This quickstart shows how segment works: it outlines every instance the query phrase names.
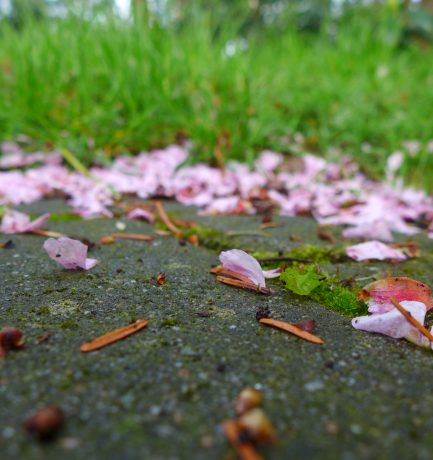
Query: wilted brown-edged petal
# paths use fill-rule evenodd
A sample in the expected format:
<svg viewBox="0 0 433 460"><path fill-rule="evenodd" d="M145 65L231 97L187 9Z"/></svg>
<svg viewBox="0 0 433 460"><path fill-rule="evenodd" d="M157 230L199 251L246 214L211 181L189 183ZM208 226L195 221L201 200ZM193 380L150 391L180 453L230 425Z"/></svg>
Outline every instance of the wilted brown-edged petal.
<svg viewBox="0 0 433 460"><path fill-rule="evenodd" d="M369 312L374 313L384 313L393 309L390 299L392 296L397 302L408 301L416 301L424 303L429 311L433 306L430 288L425 284L413 279L405 277L388 277L369 284L362 289L359 293L360 300L364 300L369 306Z"/></svg>

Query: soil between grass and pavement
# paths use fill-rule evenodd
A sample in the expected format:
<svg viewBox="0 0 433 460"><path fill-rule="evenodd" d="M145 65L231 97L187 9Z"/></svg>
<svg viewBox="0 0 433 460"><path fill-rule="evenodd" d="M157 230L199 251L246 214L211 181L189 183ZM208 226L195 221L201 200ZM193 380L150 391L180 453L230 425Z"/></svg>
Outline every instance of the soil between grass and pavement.
<svg viewBox="0 0 433 460"><path fill-rule="evenodd" d="M390 459L431 459L433 420L433 354L406 342L354 330L349 318L314 301L284 290L278 281L267 282L277 293L267 297L219 283L207 271L218 262L217 252L208 248L181 244L177 238L156 235L152 242L120 240L110 245L94 247L88 254L101 262L90 271L66 271L49 259L41 247L45 237L34 235L13 235L14 248L0 251L0 300L1 326L15 326L25 333L25 349L10 352L0 363L0 453L4 459L150 459L154 460L235 458L222 432L221 421L234 417L233 400L248 385L264 390L263 407L278 431L278 444L261 450L266 459ZM226 235L225 243L254 252L286 251L309 243L332 249L333 245L317 238L317 224L310 218L274 218L279 227L259 230L260 216L198 217L195 209L168 203L166 209L180 218L191 219ZM368 278L375 274L409 276L433 286L431 267L433 243L424 236L415 236L421 247L421 257L396 265L387 263L361 264L345 260L323 266L342 277ZM116 219L53 221L45 227L94 241L117 230L116 222L125 222L127 232L154 234L154 228L146 223ZM58 436L49 443L41 443L29 437L22 428L23 420L45 404L58 404L65 410L66 422ZM294 323L308 318L318 322L314 332L326 341L321 347L259 324L255 318L258 307L269 307L273 318ZM122 341L94 353L80 354L80 344L133 321L147 318L149 327ZM65 205L55 199L19 208L29 213L67 212ZM159 286L148 280L164 271L168 282ZM37 337L51 332L48 340L38 344ZM291 235L302 236L302 242L289 240Z"/></svg>

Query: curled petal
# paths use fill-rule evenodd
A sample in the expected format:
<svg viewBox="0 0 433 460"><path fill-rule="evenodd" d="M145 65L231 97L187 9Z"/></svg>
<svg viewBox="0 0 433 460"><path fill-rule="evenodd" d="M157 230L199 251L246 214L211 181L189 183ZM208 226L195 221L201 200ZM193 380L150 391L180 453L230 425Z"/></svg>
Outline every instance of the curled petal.
<svg viewBox="0 0 433 460"><path fill-rule="evenodd" d="M416 336L419 331L412 325L408 321L396 308L385 313L379 313L368 316L357 317L352 320L352 324L355 329L371 332L380 333L395 338L409 337L412 338ZM399 303L406 310L420 323L424 324L425 315L427 310L425 304L415 301L403 301Z"/></svg>
<svg viewBox="0 0 433 460"><path fill-rule="evenodd" d="M143 219L149 222L149 223L153 223L154 221L154 217L152 213L141 208L134 208L134 209L130 211L127 215L128 220L129 219Z"/></svg>
<svg viewBox="0 0 433 460"><path fill-rule="evenodd" d="M280 268L275 268L277 269L266 270L262 270L264 277L269 279L271 278L275 278L279 277L281 273Z"/></svg>
<svg viewBox="0 0 433 460"><path fill-rule="evenodd" d="M241 250L234 249L221 252L219 257L221 262L225 268L241 274L247 277L256 285L260 287L266 287L264 274L258 261L254 257Z"/></svg>
<svg viewBox="0 0 433 460"><path fill-rule="evenodd" d="M59 239L50 238L45 241L43 247L46 251L49 257L57 262L67 269L74 269L81 268L85 270L88 270L94 267L98 262L98 260L87 258L88 247L80 241L64 237L57 238Z"/></svg>

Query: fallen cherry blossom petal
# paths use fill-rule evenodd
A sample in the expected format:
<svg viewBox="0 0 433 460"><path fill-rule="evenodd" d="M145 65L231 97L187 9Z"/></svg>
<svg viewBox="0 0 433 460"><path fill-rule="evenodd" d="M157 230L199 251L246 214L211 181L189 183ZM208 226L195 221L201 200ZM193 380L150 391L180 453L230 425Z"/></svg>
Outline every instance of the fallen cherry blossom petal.
<svg viewBox="0 0 433 460"><path fill-rule="evenodd" d="M50 258L57 262L67 269L74 269L81 268L85 270L88 270L94 267L98 262L97 260L88 258L87 257L88 246L77 240L65 237L61 237L57 239L50 238L45 241L43 246Z"/></svg>
<svg viewBox="0 0 433 460"><path fill-rule="evenodd" d="M2 221L0 228L0 232L7 234L25 233L34 231L42 226L49 219L50 215L49 213L44 214L39 217L32 222L27 214L12 210L6 210L3 216Z"/></svg>
<svg viewBox="0 0 433 460"><path fill-rule="evenodd" d="M276 269L263 271L258 261L253 257L244 251L236 249L233 249L228 251L222 251L219 258L225 268L245 276L251 280L256 285L260 287L266 287L265 278L274 278L280 276L279 269Z"/></svg>
<svg viewBox="0 0 433 460"><path fill-rule="evenodd" d="M348 247L346 249L346 254L353 259L357 261L370 260L374 259L379 260L384 260L388 259L398 261L406 260L406 256L401 250L393 248L379 241L371 241L362 243Z"/></svg>
<svg viewBox="0 0 433 460"><path fill-rule="evenodd" d="M405 277L388 277L369 284L362 289L359 294L359 298L367 303L369 312L372 313L384 313L394 308L390 300L391 296L399 302L406 301L417 301L425 304L428 310L433 309L433 303L430 288L425 284L413 279Z"/></svg>
<svg viewBox="0 0 433 460"><path fill-rule="evenodd" d="M154 217L152 213L141 208L135 208L129 212L126 217L129 219L140 219L145 220L150 223L154 223Z"/></svg>
<svg viewBox="0 0 433 460"><path fill-rule="evenodd" d="M377 313L367 316L363 316L352 319L352 324L355 329L383 334L394 338L413 337L414 334L418 335L418 330L409 322L400 311L395 308L384 313ZM417 301L401 301L400 305L416 319L419 323L423 324L427 310L425 304Z"/></svg>

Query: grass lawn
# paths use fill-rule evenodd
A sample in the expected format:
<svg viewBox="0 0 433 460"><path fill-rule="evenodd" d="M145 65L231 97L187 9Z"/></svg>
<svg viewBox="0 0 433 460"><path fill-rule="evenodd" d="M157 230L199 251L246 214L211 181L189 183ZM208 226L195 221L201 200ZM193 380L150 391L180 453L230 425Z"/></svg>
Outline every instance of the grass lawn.
<svg viewBox="0 0 433 460"><path fill-rule="evenodd" d="M246 33L240 32L240 22L233 16L218 22L208 13L193 15L181 24L169 27L153 22L151 26L109 18L92 21L70 17L29 23L17 31L4 22L0 24L0 140L12 139L19 133L30 135L40 147L67 146L83 161L161 146L189 138L193 146L193 161L214 159L216 150L221 150L225 157L251 162L262 148L271 148L286 152L294 150L287 138L298 132L304 134L303 149L333 157L340 151L355 156L370 174L381 174L387 156L408 140L421 141L421 148L417 154L407 157L404 167L408 181L431 189L430 175L433 170L433 154L428 153L428 143L433 137L432 113L433 101L433 50L414 46L399 47L401 32L400 15L389 8L378 7L357 10L338 21L325 21L319 34L298 33L290 22L285 28L263 27Z"/></svg>

